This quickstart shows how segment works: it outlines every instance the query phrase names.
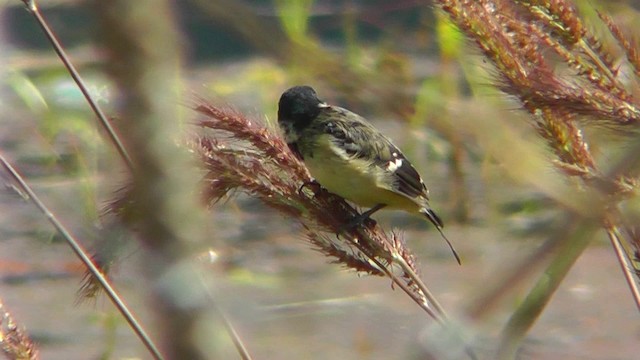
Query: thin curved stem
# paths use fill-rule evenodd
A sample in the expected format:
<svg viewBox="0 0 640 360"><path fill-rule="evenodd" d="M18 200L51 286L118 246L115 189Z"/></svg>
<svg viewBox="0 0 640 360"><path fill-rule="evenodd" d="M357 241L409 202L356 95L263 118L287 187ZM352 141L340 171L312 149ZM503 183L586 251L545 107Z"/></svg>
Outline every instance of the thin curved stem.
<svg viewBox="0 0 640 360"><path fill-rule="evenodd" d="M224 312L218 305L213 294L210 289L205 282L204 278L202 274L200 274L199 279L201 285L206 292L213 309L221 320L228 333L231 338L238 353L243 360L251 360L253 359L250 354L242 339L231 321Z"/></svg>
<svg viewBox="0 0 640 360"><path fill-rule="evenodd" d="M358 242L348 235L347 240L364 254L413 300L417 304L444 328L452 329L451 323L447 314L436 298L419 276L400 254L392 250L391 251L394 262L399 265L411 282L413 282L418 289L422 297L409 287L406 282L401 279L386 266L380 262L376 256L372 254ZM466 344L462 338L457 337L463 344L466 354L473 360L478 359L473 350ZM362 231L358 231L359 235L366 236Z"/></svg>
<svg viewBox="0 0 640 360"><path fill-rule="evenodd" d="M44 18L39 10L35 0L23 0L29 12L33 15L52 45L54 49L78 87L102 126L108 135L109 138L124 161L129 170L133 172L134 165L124 145L114 130L105 114L91 95L82 78L74 66Z"/></svg>
<svg viewBox="0 0 640 360"><path fill-rule="evenodd" d="M502 331L501 340L496 358L500 360L510 360L515 358L522 340L538 318L557 289L577 260L590 243L593 232L597 229L599 224L591 219L585 219L577 226L575 231L559 250L555 257L524 300L512 315Z"/></svg>
<svg viewBox="0 0 640 360"><path fill-rule="evenodd" d="M134 331L151 354L155 360L162 360L163 358L160 352L141 325L99 269L93 262L90 257L75 238L39 198L36 194L12 165L11 165L0 152L0 161L8 173L17 183L22 191L27 195L29 200L44 214L47 219L63 237L75 253L85 265L89 271L98 281L104 289L107 295Z"/></svg>
<svg viewBox="0 0 640 360"><path fill-rule="evenodd" d="M631 270L633 266L629 260L628 254L625 250L620 239L620 235L616 227L607 227L606 231L612 245L617 258L626 281L628 285L636 306L640 311L640 292L636 278Z"/></svg>

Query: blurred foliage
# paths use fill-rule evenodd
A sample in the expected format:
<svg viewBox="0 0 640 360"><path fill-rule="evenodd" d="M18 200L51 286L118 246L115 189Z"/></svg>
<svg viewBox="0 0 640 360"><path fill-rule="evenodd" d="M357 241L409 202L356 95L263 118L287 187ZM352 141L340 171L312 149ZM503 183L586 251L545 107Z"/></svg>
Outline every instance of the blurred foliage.
<svg viewBox="0 0 640 360"><path fill-rule="evenodd" d="M95 176L98 170L98 158L104 151L104 146L95 125L92 114L87 108L84 98L63 68L53 67L27 73L16 70L9 73L6 82L8 86L29 111L34 115L35 125L41 140L49 151L36 154L24 154L30 162L46 166L50 171L58 167L65 175L74 177L78 182L85 215L97 221L99 205L96 196L96 187ZM92 94L103 105L107 100L105 80L97 77L91 80L95 84Z"/></svg>
<svg viewBox="0 0 640 360"><path fill-rule="evenodd" d="M203 83L208 93L273 120L280 91L294 83L309 83L317 87L327 100L350 108L375 121L382 119L406 121L410 124L409 137L401 130L399 135L410 156L421 170L447 174L449 181L432 195L440 202L448 196L450 217L463 221L480 216L476 209L465 209L474 193L465 193L470 181L494 181L486 171L496 171L492 158L504 163L507 157L489 143L493 140L475 120L488 117L496 118L493 137L508 136L510 131L525 138L517 144L524 153L536 153L540 140L529 138L522 129L527 125L512 121L501 125L517 106L508 102L489 84L493 75L489 66L484 66L456 28L441 13L415 3L397 3L392 1L356 2L333 1L323 2L286 0L268 1L229 1L209 2L194 0L176 5L183 18L190 49L194 49L192 61L197 78L194 93L198 94ZM44 164L61 166L80 180L88 210L96 196L90 178L97 170L102 144L80 96L58 67L32 68L19 63L7 78L6 83L36 117L41 137L54 152L40 159ZM69 1L43 7L46 15L53 18L63 42L80 47L93 42L88 33L82 35L76 30L91 22L92 13L87 13L81 2ZM23 10L18 6L6 6L10 39L22 49L32 47L31 38L40 38L39 31L25 15L13 16ZM521 172L512 178L516 184L538 172L535 161L527 157L526 165L514 167ZM616 1L598 5L624 15L632 2ZM98 76L93 79L96 94L108 102L107 83ZM578 1L588 20L596 17L591 1ZM208 53L220 66L217 70L202 66ZM242 46L253 48L252 58L245 58ZM445 160L448 171L435 170ZM84 19L81 26L75 20L80 12ZM594 21L595 26L602 28L601 22ZM548 186L538 185L535 192ZM211 50L198 50L209 45ZM469 108L482 110L468 112Z"/></svg>
<svg viewBox="0 0 640 360"><path fill-rule="evenodd" d="M504 119L512 116L516 105L507 101L489 84L493 75L489 66L485 66L451 23L441 14L414 2L376 1L331 1L323 2L286 0L268 1L221 1L213 2L192 0L175 4L185 23L185 37L193 50L192 69L198 75L194 92L201 93L199 86L204 83L209 93L273 118L280 91L294 83L312 83L330 101L346 106L376 121L382 118L409 122L411 137L403 140L419 167L431 172L438 162L449 161L447 174L459 183L448 190L449 196L460 193L460 184L468 184L465 173L490 181L487 168L495 169L492 158L503 164L507 157L489 143L495 138L515 136L524 138L517 144L524 153L538 154L539 141L528 137L522 129L527 125ZM97 170L102 144L80 96L59 68L30 68L28 64L10 64L5 82L34 116L41 137L53 151L39 160L46 164L62 166L66 171L82 180L85 198L95 198L90 179ZM51 18L61 38L72 50L92 43L89 32L78 31L92 23L92 14L78 1L41 2L45 15ZM41 34L19 4L5 3L4 25L11 43L30 57L37 57L25 51L34 48L49 54L48 46L36 45L31 39L42 39ZM633 1L595 2L596 7L615 12L616 17L628 22L638 5ZM526 166L516 166L521 175L511 174L516 183L536 178L537 163L533 154L525 159ZM596 18L594 1L578 1L582 13L597 32L603 33L603 26ZM108 85L97 75L93 80L98 97L110 98L109 94L100 94ZM475 121L489 117L496 120L489 133ZM250 47L258 60L244 58L245 52L238 47ZM202 66L213 59L220 71ZM534 192L547 187L539 184ZM451 213L459 205L451 204Z"/></svg>
<svg viewBox="0 0 640 360"><path fill-rule="evenodd" d="M277 9L278 15L283 26L284 31L291 41L299 43L304 43L309 41L307 35L308 23L314 1L312 0L277 0L275 4Z"/></svg>
<svg viewBox="0 0 640 360"><path fill-rule="evenodd" d="M494 71L446 17L421 3L389 1L347 1L277 0L272 1L194 0L175 2L183 21L186 52L190 55L187 71L192 94L223 99L233 106L274 122L279 94L294 83L309 83L328 101L348 107L386 128L426 176L435 203L441 208L448 198L447 219L482 221L511 235L517 242L530 235L545 235L563 224L557 210L564 205L562 199L578 197L580 190L558 178L549 162L550 156L542 141L533 135L517 104L490 85L495 76ZM20 5L4 3L3 25L13 54L8 57L3 82L16 100L6 107L28 112L37 132L38 138L24 140L40 143L43 151L18 155L77 183L84 214L93 219L98 219L98 208L96 176L109 171L104 143L80 94L59 66L43 66L32 61L41 57L56 62L40 33ZM72 52L88 46L96 63L102 60L89 31L93 18L80 1L63 1L50 6L43 1L44 14L52 19L59 36ZM585 21L596 34L610 39L594 8L610 11L617 21L637 35L638 1L578 1L577 5ZM106 105L112 96L107 90L112 86L100 75L102 70L87 66L81 71L88 74L96 96ZM238 283L268 286L277 282L240 267L229 276ZM615 135L609 140L599 130L587 135L599 147L599 141L619 143ZM638 201L628 201L624 206L635 209ZM30 61L12 61L20 56Z"/></svg>

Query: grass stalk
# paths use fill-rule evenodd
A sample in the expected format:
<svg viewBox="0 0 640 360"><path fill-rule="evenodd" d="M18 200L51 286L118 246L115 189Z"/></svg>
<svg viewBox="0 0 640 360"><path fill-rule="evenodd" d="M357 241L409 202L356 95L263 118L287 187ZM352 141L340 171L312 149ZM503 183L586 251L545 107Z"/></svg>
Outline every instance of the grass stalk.
<svg viewBox="0 0 640 360"><path fill-rule="evenodd" d="M34 17L53 47L55 51L73 79L102 126L106 132L112 144L115 148L130 171L134 169L133 163L129 154L104 112L91 95L81 76L67 55L64 49L42 15L37 4L37 0L23 0L27 9Z"/></svg>
<svg viewBox="0 0 640 360"><path fill-rule="evenodd" d="M524 260L519 262L515 267L506 271L501 271L504 275L487 286L487 290L480 296L472 302L470 307L466 311L467 316L477 321L489 315L499 302L514 291L518 289L520 284L524 282L530 275L539 270L544 262L564 244L570 239L570 235L576 231L576 227L582 224L579 217L574 215L569 217L563 227L534 252L528 255Z"/></svg>
<svg viewBox="0 0 640 360"><path fill-rule="evenodd" d="M91 274L100 284L109 298L119 311L155 360L160 360L164 358L141 324L135 317L100 270L91 259L91 256L87 253L76 239L57 218L40 199L37 195L15 168L8 162L4 156L0 153L0 161L5 169L18 185L20 192L26 194L27 198L40 210L47 219L57 230Z"/></svg>
<svg viewBox="0 0 640 360"><path fill-rule="evenodd" d="M233 323L228 317L223 309L219 307L213 293L210 288L206 283L202 272L199 276L199 280L201 287L205 290L214 311L221 321L232 341L238 353L243 360L251 360L253 359L249 352L240 335L233 324Z"/></svg>
<svg viewBox="0 0 640 360"><path fill-rule="evenodd" d="M497 352L496 359L501 360L508 360L515 359L522 340L538 318L555 292L574 264L589 244L594 232L598 227L593 220L585 219L579 223L574 232L558 251L551 262L523 301L509 319L502 331L500 344Z"/></svg>
<svg viewBox="0 0 640 360"><path fill-rule="evenodd" d="M628 253L625 249L622 243L618 229L614 227L607 226L606 231L609 238L624 277L632 295L636 307L640 310L640 291L634 270L634 266L632 262L629 258Z"/></svg>

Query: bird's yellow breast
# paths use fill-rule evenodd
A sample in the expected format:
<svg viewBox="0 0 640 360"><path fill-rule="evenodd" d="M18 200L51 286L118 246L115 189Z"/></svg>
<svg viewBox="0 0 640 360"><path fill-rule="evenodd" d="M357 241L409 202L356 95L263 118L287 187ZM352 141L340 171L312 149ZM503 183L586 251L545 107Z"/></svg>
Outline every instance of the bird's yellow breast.
<svg viewBox="0 0 640 360"><path fill-rule="evenodd" d="M415 200L391 191L391 177L381 168L373 165L368 161L350 156L343 150L338 148L331 140L330 135L320 135L304 152L304 161L312 176L327 190L359 205L365 207L372 207L379 204L386 204L389 209L400 209L411 212L418 211L421 207Z"/></svg>

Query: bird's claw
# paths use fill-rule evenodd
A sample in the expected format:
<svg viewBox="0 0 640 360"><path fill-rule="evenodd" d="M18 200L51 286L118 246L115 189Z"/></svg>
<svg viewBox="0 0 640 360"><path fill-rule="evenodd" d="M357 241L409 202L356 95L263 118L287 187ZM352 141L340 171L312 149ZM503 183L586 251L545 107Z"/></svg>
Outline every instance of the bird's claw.
<svg viewBox="0 0 640 360"><path fill-rule="evenodd" d="M321 185L315 180L310 180L312 181L306 181L299 187L298 192L300 196L304 195L303 191L304 191L305 188L309 187L315 196L321 189Z"/></svg>
<svg viewBox="0 0 640 360"><path fill-rule="evenodd" d="M343 225L339 228L339 232L335 235L339 238L341 233L348 233L354 230L360 226L367 228L372 228L376 226L377 222L369 216L369 214L364 213L358 215L353 218L347 223Z"/></svg>

